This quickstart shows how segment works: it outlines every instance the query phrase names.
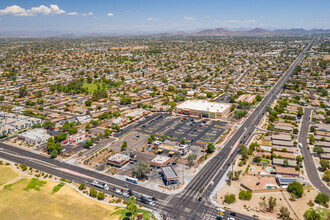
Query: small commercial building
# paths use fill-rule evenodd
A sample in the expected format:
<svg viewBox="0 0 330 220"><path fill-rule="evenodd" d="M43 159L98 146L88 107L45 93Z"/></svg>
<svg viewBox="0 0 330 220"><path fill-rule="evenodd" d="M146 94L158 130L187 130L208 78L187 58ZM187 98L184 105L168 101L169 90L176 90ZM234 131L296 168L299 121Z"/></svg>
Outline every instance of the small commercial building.
<svg viewBox="0 0 330 220"><path fill-rule="evenodd" d="M179 178L177 174L173 168L172 166L163 166L165 167L161 167L161 171L163 179L165 183L165 185L177 184L179 180Z"/></svg>
<svg viewBox="0 0 330 220"><path fill-rule="evenodd" d="M218 103L214 102L210 102L203 100L188 100L176 106L175 112L179 114L191 115L200 117L217 118L221 118L228 113L229 113L231 105L229 104Z"/></svg>
<svg viewBox="0 0 330 220"><path fill-rule="evenodd" d="M157 156L150 161L150 165L156 167L161 167L165 166L169 164L172 158L170 157L158 155L159 156Z"/></svg>
<svg viewBox="0 0 330 220"><path fill-rule="evenodd" d="M128 163L130 160L130 156L123 154L120 153L116 154L108 158L108 162L107 163L112 166L117 167L121 167Z"/></svg>
<svg viewBox="0 0 330 220"><path fill-rule="evenodd" d="M84 131L80 131L75 134L71 135L66 138L68 139L64 141L70 144L76 144L81 142L87 139L86 136L86 132Z"/></svg>
<svg viewBox="0 0 330 220"><path fill-rule="evenodd" d="M37 128L35 129L29 130L19 134L18 136L18 140L19 139L30 144L36 145L40 145L46 143L51 136L48 133L47 135L47 130L41 128Z"/></svg>

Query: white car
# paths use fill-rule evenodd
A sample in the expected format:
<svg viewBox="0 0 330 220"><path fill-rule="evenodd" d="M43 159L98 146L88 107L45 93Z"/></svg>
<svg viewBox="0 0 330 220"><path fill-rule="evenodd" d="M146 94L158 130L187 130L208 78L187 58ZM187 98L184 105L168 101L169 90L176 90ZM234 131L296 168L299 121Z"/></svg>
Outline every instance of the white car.
<svg viewBox="0 0 330 220"><path fill-rule="evenodd" d="M235 219L231 217L226 220L235 220Z"/></svg>
<svg viewBox="0 0 330 220"><path fill-rule="evenodd" d="M127 198L130 196L126 193L123 193L122 195Z"/></svg>
<svg viewBox="0 0 330 220"><path fill-rule="evenodd" d="M116 193L121 195L122 193L122 191L117 189L115 192L116 192Z"/></svg>
<svg viewBox="0 0 330 220"><path fill-rule="evenodd" d="M217 210L218 212L222 212L225 213L225 209L224 209L220 207L218 207Z"/></svg>

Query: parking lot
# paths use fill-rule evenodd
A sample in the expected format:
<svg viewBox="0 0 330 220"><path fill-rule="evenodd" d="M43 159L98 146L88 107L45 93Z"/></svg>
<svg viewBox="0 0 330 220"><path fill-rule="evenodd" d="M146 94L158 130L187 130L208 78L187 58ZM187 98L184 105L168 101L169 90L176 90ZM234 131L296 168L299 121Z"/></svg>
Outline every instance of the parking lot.
<svg viewBox="0 0 330 220"><path fill-rule="evenodd" d="M222 95L215 100L216 101L222 103L230 103L231 94L226 93Z"/></svg>
<svg viewBox="0 0 330 220"><path fill-rule="evenodd" d="M158 138L162 135L166 135L168 139L178 142L182 139L185 139L187 143L191 145L195 145L204 146L208 142L215 142L218 138L225 130L225 128L222 128L228 124L225 122L214 121L209 119L202 119L189 117L179 116L174 116L158 114L149 117L153 117L136 127L136 130L148 134L155 134Z"/></svg>

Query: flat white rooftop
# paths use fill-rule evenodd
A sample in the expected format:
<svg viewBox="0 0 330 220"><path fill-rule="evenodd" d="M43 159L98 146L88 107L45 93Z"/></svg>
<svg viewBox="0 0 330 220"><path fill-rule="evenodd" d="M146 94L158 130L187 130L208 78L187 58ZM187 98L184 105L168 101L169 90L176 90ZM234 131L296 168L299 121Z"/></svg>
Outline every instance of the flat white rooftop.
<svg viewBox="0 0 330 220"><path fill-rule="evenodd" d="M189 109L199 111L211 112L215 113L221 113L230 108L230 105L228 104L218 103L214 102L210 102L203 100L188 100L178 105L177 108L184 109Z"/></svg>

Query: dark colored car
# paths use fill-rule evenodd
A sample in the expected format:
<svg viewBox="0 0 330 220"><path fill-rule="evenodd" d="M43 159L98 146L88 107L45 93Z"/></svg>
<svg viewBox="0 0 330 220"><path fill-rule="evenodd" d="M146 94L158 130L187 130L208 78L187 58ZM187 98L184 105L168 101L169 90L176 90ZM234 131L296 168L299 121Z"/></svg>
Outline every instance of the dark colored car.
<svg viewBox="0 0 330 220"><path fill-rule="evenodd" d="M236 216L236 213L235 212L231 212L230 215L232 216Z"/></svg>
<svg viewBox="0 0 330 220"><path fill-rule="evenodd" d="M202 197L199 197L198 201L202 201Z"/></svg>

